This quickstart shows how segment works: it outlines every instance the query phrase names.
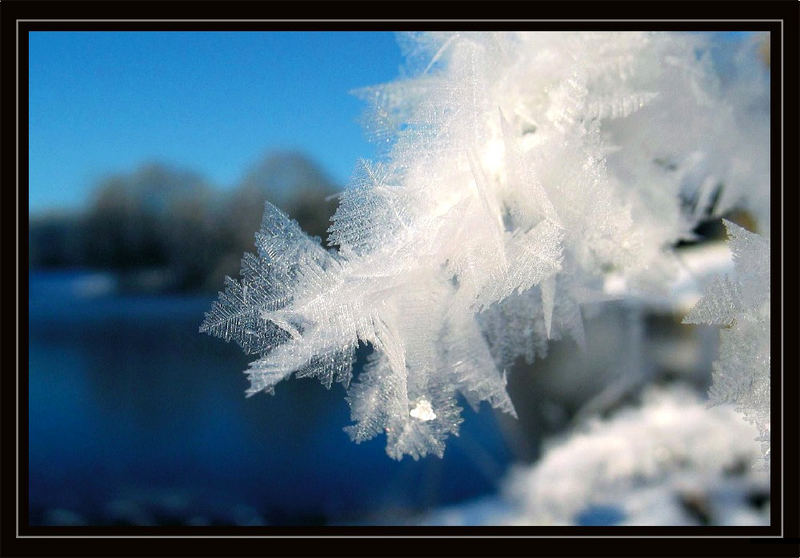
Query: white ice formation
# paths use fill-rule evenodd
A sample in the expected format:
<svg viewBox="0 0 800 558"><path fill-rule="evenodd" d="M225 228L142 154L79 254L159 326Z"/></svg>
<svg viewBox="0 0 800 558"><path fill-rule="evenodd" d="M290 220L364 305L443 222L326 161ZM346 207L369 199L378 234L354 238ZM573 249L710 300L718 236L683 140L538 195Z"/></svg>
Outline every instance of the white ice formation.
<svg viewBox="0 0 800 558"><path fill-rule="evenodd" d="M406 78L358 91L369 107L365 125L368 134L381 148L379 161L363 161L349 188L342 193L326 250L275 207L268 205L256 241L258 254L243 257L241 280L229 279L200 330L236 342L258 358L249 366L250 393L269 391L289 375L318 377L326 387L337 381L346 386L354 424L346 429L357 442L385 432L390 457L443 455L447 435L459 433L459 395L476 409L482 400L512 415L515 409L506 391L506 369L519 356L531 361L546 354L548 340L567 336L584 345L581 303L603 298L602 279L611 270L643 288L663 288L675 267L668 247L687 235L700 218L725 210L767 184L768 158L757 161L765 134L728 94L734 87L720 82L711 60L712 40L697 33L413 33L401 37L409 63ZM360 343L373 348L366 367L351 384L354 351ZM766 90L757 86L746 93L754 100ZM761 194L754 206L765 206Z"/></svg>

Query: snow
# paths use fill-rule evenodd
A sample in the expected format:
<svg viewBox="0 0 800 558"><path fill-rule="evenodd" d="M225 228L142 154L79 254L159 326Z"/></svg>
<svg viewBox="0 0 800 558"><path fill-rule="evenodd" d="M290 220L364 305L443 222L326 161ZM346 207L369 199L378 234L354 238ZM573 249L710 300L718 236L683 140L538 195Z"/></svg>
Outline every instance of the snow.
<svg viewBox="0 0 800 558"><path fill-rule="evenodd" d="M757 430L729 407L709 408L694 392L685 386L674 386L668 389L652 389L645 393L639 408L627 408L604 420L594 419L577 431L549 441L545 454L534 465L517 465L504 479L500 495L434 511L417 519L417 523L428 525L577 525L600 524L629 525L769 525L769 505L753 505L753 495L763 495L768 501L769 473L748 466L758 455L758 447L740 442L757 434Z"/></svg>

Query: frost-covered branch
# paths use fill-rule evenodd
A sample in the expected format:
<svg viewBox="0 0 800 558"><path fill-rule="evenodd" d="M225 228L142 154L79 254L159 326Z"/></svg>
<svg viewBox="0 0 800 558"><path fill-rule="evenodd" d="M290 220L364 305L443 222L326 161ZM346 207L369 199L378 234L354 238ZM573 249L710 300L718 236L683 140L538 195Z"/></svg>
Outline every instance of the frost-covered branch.
<svg viewBox="0 0 800 558"><path fill-rule="evenodd" d="M384 153L380 162L363 161L333 218L328 251L303 233L287 216L268 204L256 243L259 255L243 258L241 281L230 280L200 329L237 343L259 357L249 367L250 393L268 391L290 374L318 377L327 387L337 380L346 386L355 424L346 429L357 442L385 432L391 457L443 455L447 435L457 434L460 421L459 395L476 408L481 401L514 415L514 407L505 389L505 369L519 355L531 361L546 354L547 342L567 335L584 344L581 303L604 298L602 277L612 270L646 289L664 289L675 268L669 248L707 214L724 210L752 181L764 181L761 167L742 165L755 138L720 91L702 35L650 33L435 33L404 36L411 77L359 91L370 108L365 127ZM354 350L361 342L374 350L363 372L350 386Z"/></svg>

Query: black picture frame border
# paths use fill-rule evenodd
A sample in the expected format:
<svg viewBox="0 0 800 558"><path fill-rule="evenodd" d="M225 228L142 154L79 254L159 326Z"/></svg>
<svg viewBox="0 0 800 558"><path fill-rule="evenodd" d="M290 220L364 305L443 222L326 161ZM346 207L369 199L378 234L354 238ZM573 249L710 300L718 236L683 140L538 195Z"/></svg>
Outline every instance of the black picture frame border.
<svg viewBox="0 0 800 558"><path fill-rule="evenodd" d="M787 309L798 311L796 288L797 230L783 230L785 208L797 209L797 134L798 5L791 1L737 2L470 2L381 3L337 2L47 2L7 0L0 5L2 73L2 221L3 271L0 278L4 339L16 339L15 350L3 350L2 401L2 555L199 555L399 555L508 556L531 555L647 556L697 555L708 556L795 556L800 554L797 525L797 446L780 440L797 440L797 372L797 330ZM39 30L469 30L530 29L565 30L762 30L771 32L771 65L784 70L772 80L772 297L773 435L772 524L768 527L252 527L34 527L27 524L26 486L17 479L26 479L27 383L27 320L24 303L27 299L27 153L27 102L27 31ZM785 370L782 383L774 381L776 369ZM781 281L791 278L786 289Z"/></svg>

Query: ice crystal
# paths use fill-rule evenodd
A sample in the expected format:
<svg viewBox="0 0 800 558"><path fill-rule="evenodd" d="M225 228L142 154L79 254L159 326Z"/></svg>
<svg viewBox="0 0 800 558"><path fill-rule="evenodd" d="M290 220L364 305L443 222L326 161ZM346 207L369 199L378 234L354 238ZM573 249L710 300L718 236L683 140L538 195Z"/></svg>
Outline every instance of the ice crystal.
<svg viewBox="0 0 800 558"><path fill-rule="evenodd" d="M724 219L735 268L735 278L715 278L708 287L704 295L684 319L685 324L714 324L724 326L720 333L719 359L713 364L712 383L709 394L711 401L718 404L732 403L747 419L758 427L765 465L769 464L770 418L770 293L769 240Z"/></svg>
<svg viewBox="0 0 800 558"><path fill-rule="evenodd" d="M545 354L548 340L568 336L584 346L581 304L603 298L601 277L611 269L642 285L663 286L673 267L667 246L685 234L697 219L681 209L682 175L657 166L659 158L683 164L689 153L712 153L716 135L693 125L687 134L687 106L697 113L729 110L710 84L712 71L696 52L704 46L697 36L650 33L435 33L405 35L402 42L410 63L404 79L359 90L368 107L364 128L380 149L381 161L362 161L332 220L328 251L306 235L287 216L268 204L257 240L258 255L244 256L241 281L229 279L200 330L239 343L246 352L259 355L248 371L251 393L268 391L290 374L318 377L327 387L337 380L347 387L353 425L346 429L357 442L385 432L389 456L443 454L445 437L457 433L461 421L458 396L477 409L481 401L514 415L514 407L505 389L505 368L519 356L532 360ZM374 350L361 373L350 386L354 350L361 343ZM732 133L730 126L710 132Z"/></svg>

